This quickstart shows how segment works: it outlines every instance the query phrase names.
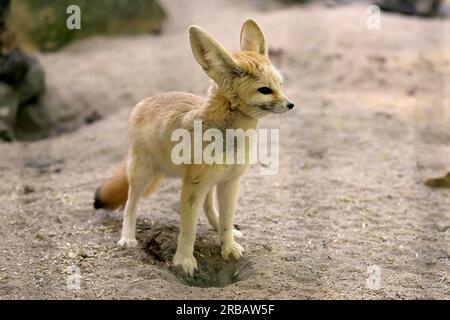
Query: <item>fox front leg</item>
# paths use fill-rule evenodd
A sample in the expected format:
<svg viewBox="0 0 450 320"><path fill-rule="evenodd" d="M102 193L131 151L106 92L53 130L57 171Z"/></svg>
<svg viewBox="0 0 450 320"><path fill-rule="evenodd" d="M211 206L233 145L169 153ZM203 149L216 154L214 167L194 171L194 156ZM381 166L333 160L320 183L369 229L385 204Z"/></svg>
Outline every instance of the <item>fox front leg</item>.
<svg viewBox="0 0 450 320"><path fill-rule="evenodd" d="M193 255L196 232L198 213L204 201L206 195L207 189L201 182L193 181L189 178L185 178L183 182L183 186L181 198L181 209L180 224L177 247L176 253L173 259L173 263L175 266L179 265L189 276L193 276L194 272L197 268L197 261Z"/></svg>
<svg viewBox="0 0 450 320"><path fill-rule="evenodd" d="M228 260L230 256L237 260L241 257L244 251L242 246L235 242L234 237L233 228L236 211L239 192L240 177L237 177L222 183L217 186L218 199L219 205L219 232L222 245L221 255L224 260Z"/></svg>

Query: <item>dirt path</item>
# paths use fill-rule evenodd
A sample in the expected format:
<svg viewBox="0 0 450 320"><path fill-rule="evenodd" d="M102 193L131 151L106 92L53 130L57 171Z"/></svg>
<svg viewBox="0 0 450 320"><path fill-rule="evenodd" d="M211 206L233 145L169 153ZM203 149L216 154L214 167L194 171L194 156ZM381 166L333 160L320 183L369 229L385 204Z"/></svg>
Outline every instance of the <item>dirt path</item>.
<svg viewBox="0 0 450 320"><path fill-rule="evenodd" d="M250 5L236 6L233 1L163 1L172 17L163 35L110 39L93 39L75 44L61 52L39 57L48 74L48 102L61 106L63 112L75 107L87 114L94 109L104 116L102 120L55 138L34 143L0 144L0 298L88 298L203 299L218 298L395 299L450 298L450 190L430 190L422 184L425 178L450 171L450 20L428 20L389 14L382 14L382 30L367 31L365 5L353 5L334 8L289 6L266 12ZM138 226L139 249L129 251L117 248L121 222L121 213L93 212L92 203L93 191L114 169L125 153L127 118L134 103L156 92L176 89L203 94L209 84L189 52L186 27L193 23L203 26L228 47L237 49L240 25L247 16L257 18L266 30L270 45L277 52L272 61L285 75L285 90L298 107L295 112L265 119L260 127L280 129L280 173L274 176L261 176L256 165L244 177L236 221L245 237L240 241L247 251L241 262L227 264L218 259L219 247L215 235L202 215L195 254L200 261L200 271L194 280L186 281L169 264L174 251L178 220L180 181L167 181L152 198L140 204ZM81 274L81 291L67 289L67 268L78 267Z"/></svg>

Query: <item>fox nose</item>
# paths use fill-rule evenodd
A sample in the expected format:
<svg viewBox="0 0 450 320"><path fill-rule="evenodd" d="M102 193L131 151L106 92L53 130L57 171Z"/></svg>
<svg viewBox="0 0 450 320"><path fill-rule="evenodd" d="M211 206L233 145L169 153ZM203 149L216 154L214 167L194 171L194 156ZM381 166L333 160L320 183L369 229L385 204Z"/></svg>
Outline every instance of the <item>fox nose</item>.
<svg viewBox="0 0 450 320"><path fill-rule="evenodd" d="M293 109L295 105L291 102L289 102L287 106L288 109Z"/></svg>

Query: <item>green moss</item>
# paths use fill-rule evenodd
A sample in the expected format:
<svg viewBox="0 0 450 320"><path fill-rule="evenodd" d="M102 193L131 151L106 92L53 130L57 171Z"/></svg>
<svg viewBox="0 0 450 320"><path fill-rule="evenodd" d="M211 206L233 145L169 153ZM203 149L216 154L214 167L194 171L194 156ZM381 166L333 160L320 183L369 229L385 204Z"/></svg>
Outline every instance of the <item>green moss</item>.
<svg viewBox="0 0 450 320"><path fill-rule="evenodd" d="M79 39L98 34L110 36L120 34L135 34L159 31L166 17L165 13L156 0L135 0L131 1L121 0L14 0L12 4L9 22L9 27L16 36L17 42L27 48L32 48L47 51L58 49L75 39ZM67 7L71 5L79 5L81 12L81 30L69 30L66 25L67 18L71 15L66 13Z"/></svg>

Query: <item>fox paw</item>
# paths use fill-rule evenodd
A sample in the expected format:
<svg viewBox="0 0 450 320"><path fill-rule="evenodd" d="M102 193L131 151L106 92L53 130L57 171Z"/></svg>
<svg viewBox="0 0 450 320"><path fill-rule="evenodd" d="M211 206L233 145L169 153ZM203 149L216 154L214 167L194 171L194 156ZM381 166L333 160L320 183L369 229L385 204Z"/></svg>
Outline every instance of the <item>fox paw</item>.
<svg viewBox="0 0 450 320"><path fill-rule="evenodd" d="M181 267L186 274L191 277L193 276L194 272L197 268L197 262L194 256L193 255L189 256L184 256L180 254L176 253L173 259L173 262L174 266L181 266Z"/></svg>
<svg viewBox="0 0 450 320"><path fill-rule="evenodd" d="M227 261L229 260L230 256L236 260L239 260L243 254L245 250L244 249L240 244L234 242L230 245L225 245L222 247L221 254L222 258Z"/></svg>
<svg viewBox="0 0 450 320"><path fill-rule="evenodd" d="M118 242L117 244L122 247L131 248L136 247L138 244L137 240L135 239L121 238Z"/></svg>

